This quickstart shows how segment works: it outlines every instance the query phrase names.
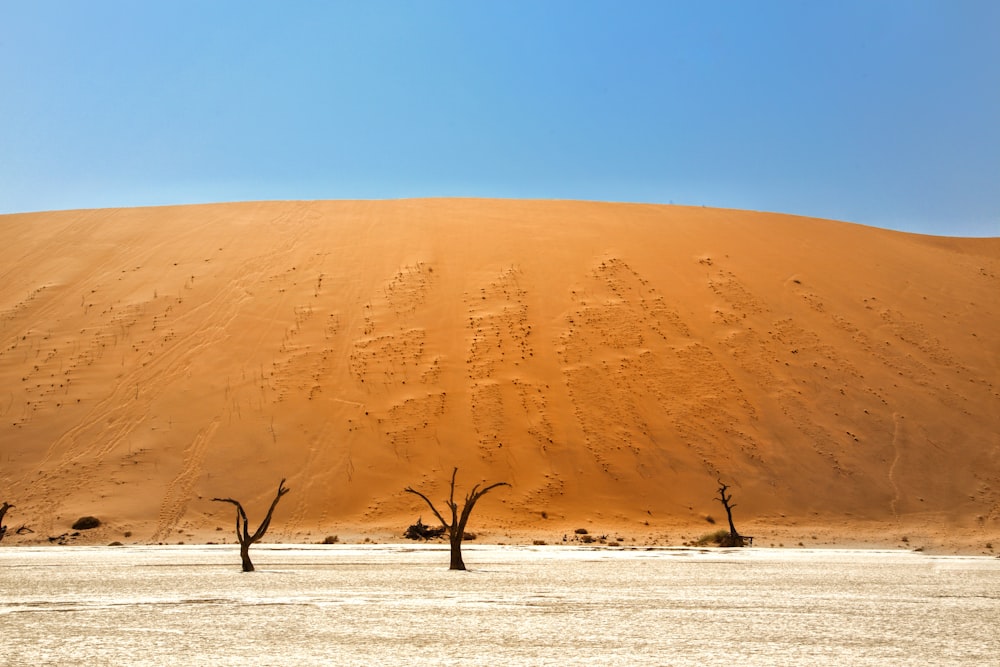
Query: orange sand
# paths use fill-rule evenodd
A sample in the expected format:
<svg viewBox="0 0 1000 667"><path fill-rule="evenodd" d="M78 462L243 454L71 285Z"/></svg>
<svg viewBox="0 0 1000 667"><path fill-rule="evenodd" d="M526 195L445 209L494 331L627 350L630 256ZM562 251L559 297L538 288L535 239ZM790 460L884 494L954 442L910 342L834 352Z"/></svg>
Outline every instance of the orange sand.
<svg viewBox="0 0 1000 667"><path fill-rule="evenodd" d="M227 495L243 500L255 525L284 476L292 491L279 505L267 540L399 540L407 524L431 515L406 485L443 499L450 470L457 465L459 491L478 480L511 482L482 499L469 526L487 541L559 540L576 527L638 543L679 543L726 524L715 495L717 477L733 485L737 525L764 545L873 544L984 552L1000 538L1000 239L936 238L785 215L687 207L538 201L412 200L377 202L280 202L0 215L0 499L14 503L7 526L30 525L34 535L9 535L3 544L23 544L68 532L73 519L91 513L107 523L77 541L232 541L232 508L209 500Z"/></svg>

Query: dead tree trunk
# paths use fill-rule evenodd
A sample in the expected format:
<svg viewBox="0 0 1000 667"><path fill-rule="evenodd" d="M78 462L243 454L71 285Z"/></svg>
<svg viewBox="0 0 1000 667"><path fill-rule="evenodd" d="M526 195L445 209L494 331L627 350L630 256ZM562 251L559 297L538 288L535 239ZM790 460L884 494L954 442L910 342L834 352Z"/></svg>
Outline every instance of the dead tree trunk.
<svg viewBox="0 0 1000 667"><path fill-rule="evenodd" d="M736 505L730 504L731 498L731 494L727 494L728 486L719 480L719 498L716 499L723 505L727 515L730 531L729 543L722 546L739 547L744 546L743 538L740 536L735 527L732 515L732 510Z"/></svg>
<svg viewBox="0 0 1000 667"><path fill-rule="evenodd" d="M288 493L289 489L284 487L285 479L281 479L276 496L271 505L264 520L253 534L249 533L247 516L240 502L230 498L213 498L213 501L231 503L237 508L236 523L236 532L240 547L240 554L242 562L242 571L251 572L255 570L248 553L250 546L262 539L268 529L275 509L282 496Z"/></svg>
<svg viewBox="0 0 1000 667"><path fill-rule="evenodd" d="M15 506L3 501L3 503L0 507L0 541L2 541L7 531L7 527L3 523L4 517L8 510Z"/></svg>
<svg viewBox="0 0 1000 667"><path fill-rule="evenodd" d="M495 483L480 489L477 483L467 495L460 513L454 499L455 489L455 481L458 467L455 467L451 479L450 494L446 504L451 509L451 522L447 521L426 496L410 487L405 488L405 492L415 494L424 500L437 518L448 532L450 545L450 570L466 570L461 550L462 542L465 536L465 529L472 511L475 505L481 497L491 490L500 486L511 486L506 482Z"/></svg>

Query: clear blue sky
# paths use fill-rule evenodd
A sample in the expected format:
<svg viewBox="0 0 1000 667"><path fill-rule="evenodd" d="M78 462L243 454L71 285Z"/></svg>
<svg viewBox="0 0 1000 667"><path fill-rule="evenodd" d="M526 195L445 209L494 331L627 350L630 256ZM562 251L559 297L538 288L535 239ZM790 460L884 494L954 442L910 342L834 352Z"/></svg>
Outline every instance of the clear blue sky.
<svg viewBox="0 0 1000 667"><path fill-rule="evenodd" d="M148 0L0 0L0 212L267 199L336 199L453 196L580 199L690 204L796 213L918 232L952 235L1000 236L1000 0L676 1L627 2L471 0L453 2Z"/></svg>

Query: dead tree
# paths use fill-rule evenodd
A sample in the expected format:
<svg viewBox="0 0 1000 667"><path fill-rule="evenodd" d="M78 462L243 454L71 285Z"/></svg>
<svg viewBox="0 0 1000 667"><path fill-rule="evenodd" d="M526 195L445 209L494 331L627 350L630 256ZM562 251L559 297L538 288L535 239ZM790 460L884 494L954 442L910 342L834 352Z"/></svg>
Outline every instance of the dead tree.
<svg viewBox="0 0 1000 667"><path fill-rule="evenodd" d="M455 489L455 481L458 467L455 467L451 479L450 494L446 504L451 509L451 520L449 524L429 499L423 494L408 486L404 491L418 496L424 500L448 533L451 549L450 570L466 570L461 551L462 542L465 536L465 529L474 506L483 495L495 488L502 486L511 486L506 482L498 482L480 489L477 483L466 496L463 506L459 514L458 506L454 499Z"/></svg>
<svg viewBox="0 0 1000 667"><path fill-rule="evenodd" d="M240 547L240 553L242 561L242 571L251 573L255 569L249 556L249 549L251 545L262 539L268 529L275 509L282 496L288 493L289 489L284 487L285 478L279 484L277 493L269 509L265 518L256 531L251 535L248 529L248 519L241 503L231 498L213 498L212 501L231 503L237 508L236 523L236 532Z"/></svg>
<svg viewBox="0 0 1000 667"><path fill-rule="evenodd" d="M2 541L7 531L7 527L3 523L4 517L8 510L15 506L3 501L3 503L0 507L0 541Z"/></svg>
<svg viewBox="0 0 1000 667"><path fill-rule="evenodd" d="M722 504L726 511L730 530L730 535L727 543L722 544L722 546L736 547L740 547L744 546L744 541L737 531L735 527L732 515L732 510L736 505L730 504L731 498L731 494L727 494L728 486L720 480L718 480L719 486L719 498L716 499Z"/></svg>

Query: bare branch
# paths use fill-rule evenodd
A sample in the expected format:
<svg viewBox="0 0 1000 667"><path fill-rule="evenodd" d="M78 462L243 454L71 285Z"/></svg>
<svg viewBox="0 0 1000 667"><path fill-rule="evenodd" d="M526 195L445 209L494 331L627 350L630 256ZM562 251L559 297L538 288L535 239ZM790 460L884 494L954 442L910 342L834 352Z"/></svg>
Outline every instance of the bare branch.
<svg viewBox="0 0 1000 667"><path fill-rule="evenodd" d="M454 492L457 473L458 469L456 465L453 469L450 485L450 492L449 499L446 503L451 510L452 516L452 526L454 526L458 520L457 513L457 504L454 500Z"/></svg>
<svg viewBox="0 0 1000 667"><path fill-rule="evenodd" d="M261 539L269 528L273 513L280 499L289 492L289 488L284 488L285 479L283 478L279 484L278 490L264 520L250 539L250 543L255 543Z"/></svg>
<svg viewBox="0 0 1000 667"><path fill-rule="evenodd" d="M511 487L511 484L504 482L498 482L484 488L483 490L478 493L477 499L485 494L491 490L498 487L503 486Z"/></svg>
<svg viewBox="0 0 1000 667"><path fill-rule="evenodd" d="M427 496L420 492L408 486L404 491L418 496L423 499L430 508L436 517L445 528L450 528L449 524L445 520Z"/></svg>
<svg viewBox="0 0 1000 667"><path fill-rule="evenodd" d="M231 498L213 498L212 500L216 502L224 502L232 504L237 508L236 523L236 531L239 542L243 544L249 540L248 527L248 518L240 502Z"/></svg>
<svg viewBox="0 0 1000 667"><path fill-rule="evenodd" d="M505 486L510 487L511 485L506 482L499 482L490 485L478 491L478 484L474 486L468 495L467 495L460 522L460 528L463 532L473 508L480 498L490 491L498 487Z"/></svg>

